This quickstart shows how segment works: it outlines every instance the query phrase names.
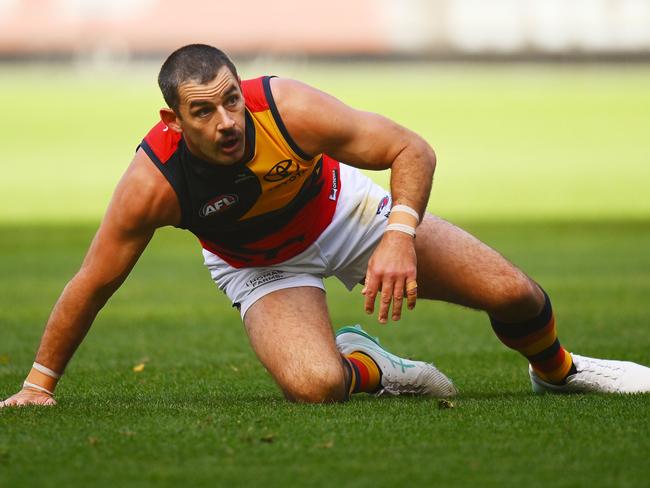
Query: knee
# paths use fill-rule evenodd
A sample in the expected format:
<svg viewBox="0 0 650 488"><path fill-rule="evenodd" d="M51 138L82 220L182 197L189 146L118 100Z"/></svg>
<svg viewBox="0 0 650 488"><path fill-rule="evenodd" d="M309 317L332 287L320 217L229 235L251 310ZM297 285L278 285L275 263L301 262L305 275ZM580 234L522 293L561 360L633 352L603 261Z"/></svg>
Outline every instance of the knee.
<svg viewBox="0 0 650 488"><path fill-rule="evenodd" d="M522 273L518 272L505 278L503 282L500 292L493 309L487 311L491 316L503 322L517 322L535 317L539 314L544 304L544 294L539 286L533 281Z"/></svg>
<svg viewBox="0 0 650 488"><path fill-rule="evenodd" d="M286 379L282 383L281 387L286 398L290 401L300 403L332 403L345 401L346 397L346 383L343 368L340 364L325 367L313 368L304 368L298 374Z"/></svg>

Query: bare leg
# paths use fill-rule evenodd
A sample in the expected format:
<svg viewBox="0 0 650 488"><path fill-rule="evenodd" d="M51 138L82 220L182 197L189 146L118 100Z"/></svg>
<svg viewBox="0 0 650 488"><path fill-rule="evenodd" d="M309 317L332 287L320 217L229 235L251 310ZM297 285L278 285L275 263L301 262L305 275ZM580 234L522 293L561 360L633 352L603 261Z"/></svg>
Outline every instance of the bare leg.
<svg viewBox="0 0 650 488"><path fill-rule="evenodd" d="M544 303L544 295L538 286L520 270L491 248L461 229L437 217L427 215L418 229L416 241L416 249L418 260L418 297L445 301L485 311L495 318L508 323L517 322L531 318L539 313Z"/></svg>
<svg viewBox="0 0 650 488"><path fill-rule="evenodd" d="M287 399L291 401L314 403L345 401L347 395L347 374L342 362L342 356L337 350L325 298L325 293L320 289L313 287L298 287L275 291L257 301L247 312L244 321L246 330L253 348L259 359L281 388Z"/></svg>

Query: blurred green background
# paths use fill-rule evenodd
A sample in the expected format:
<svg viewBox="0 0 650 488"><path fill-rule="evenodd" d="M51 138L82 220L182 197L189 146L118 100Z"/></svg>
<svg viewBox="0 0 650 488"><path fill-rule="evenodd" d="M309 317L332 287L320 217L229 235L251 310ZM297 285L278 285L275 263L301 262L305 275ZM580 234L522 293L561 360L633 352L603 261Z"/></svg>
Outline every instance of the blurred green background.
<svg viewBox="0 0 650 488"><path fill-rule="evenodd" d="M423 135L436 150L439 161L429 210L460 221L646 219L650 217L650 89L650 65L580 64L355 63L271 62L259 60L239 63L242 78L268 74L298 78L331 93L355 107L384 114ZM137 143L157 120L163 101L156 85L158 62L92 67L74 64L0 65L0 104L5 115L0 120L2 143L0 190L0 222L55 222L98 221L116 183L130 160ZM386 184L387 174L375 174L377 180Z"/></svg>

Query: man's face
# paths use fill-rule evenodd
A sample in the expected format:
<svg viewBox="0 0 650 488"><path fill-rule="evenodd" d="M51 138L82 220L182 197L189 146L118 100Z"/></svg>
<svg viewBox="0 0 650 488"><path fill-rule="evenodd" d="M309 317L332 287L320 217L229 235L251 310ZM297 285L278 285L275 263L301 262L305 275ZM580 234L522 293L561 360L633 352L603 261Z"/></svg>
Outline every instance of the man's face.
<svg viewBox="0 0 650 488"><path fill-rule="evenodd" d="M177 120L189 149L195 155L214 164L229 165L236 163L243 157L245 149L245 103L238 80L226 66L222 66L213 80L205 84L187 82L179 85L179 112Z"/></svg>

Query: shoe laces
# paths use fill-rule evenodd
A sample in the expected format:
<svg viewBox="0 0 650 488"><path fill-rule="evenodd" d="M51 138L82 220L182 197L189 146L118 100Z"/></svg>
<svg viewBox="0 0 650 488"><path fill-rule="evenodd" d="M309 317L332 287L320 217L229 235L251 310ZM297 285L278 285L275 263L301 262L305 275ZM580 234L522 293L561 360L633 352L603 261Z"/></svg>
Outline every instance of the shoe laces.
<svg viewBox="0 0 650 488"><path fill-rule="evenodd" d="M424 363L434 371L424 369L416 376L407 381L392 381L385 377L383 388L377 394L378 397L385 393L396 394L418 394L425 393L428 387L432 385L431 381L435 378L435 386L441 387L449 382L448 378L436 368L435 364L429 363ZM456 391L455 386L452 390Z"/></svg>
<svg viewBox="0 0 650 488"><path fill-rule="evenodd" d="M610 361L604 360L595 360L591 358L583 357L574 355L573 357L576 363L576 368L579 373L589 373L613 379L618 379L623 372L625 371L624 368Z"/></svg>
<svg viewBox="0 0 650 488"><path fill-rule="evenodd" d="M396 395L394 394L418 394L424 391L423 385L415 385L410 383L406 384L401 383L397 382L386 382L383 388L375 394L378 398L379 397L386 394Z"/></svg>
<svg viewBox="0 0 650 488"><path fill-rule="evenodd" d="M613 392L619 391L619 387L618 382L625 371L624 368L610 361L602 360L597 360L590 358L573 355L574 360L578 372L574 377L575 384L581 384L593 390L599 390L603 388L605 384L609 385L607 389Z"/></svg>

